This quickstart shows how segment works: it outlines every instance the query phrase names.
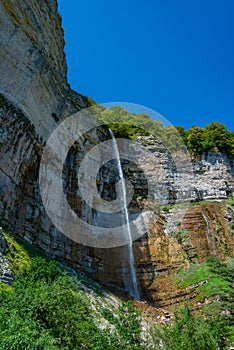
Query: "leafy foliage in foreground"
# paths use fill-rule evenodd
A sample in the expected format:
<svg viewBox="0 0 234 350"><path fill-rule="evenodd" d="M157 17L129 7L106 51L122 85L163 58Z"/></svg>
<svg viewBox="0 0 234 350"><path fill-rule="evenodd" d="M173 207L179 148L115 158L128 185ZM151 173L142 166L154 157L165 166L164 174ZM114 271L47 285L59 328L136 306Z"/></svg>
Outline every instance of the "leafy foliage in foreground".
<svg viewBox="0 0 234 350"><path fill-rule="evenodd" d="M92 343L92 335L94 335L96 330L89 314L87 306L75 283L58 268L56 264L44 260L40 258L35 258L29 267L21 271L18 275L12 290L8 291L1 290L0 299L0 327L1 331L0 344L1 349L55 349L59 348L70 349L74 349L81 346L85 335L89 335L87 340Z"/></svg>
<svg viewBox="0 0 234 350"><path fill-rule="evenodd" d="M9 256L11 260L12 267L16 273L16 277L13 287L0 283L0 350L76 350L80 349L109 350L136 350L140 349L157 350L171 350L196 349L201 350L226 349L229 341L233 340L233 317L234 313L233 278L233 260L226 264L213 258L208 259L204 265L195 265L180 274L178 282L182 287L208 278L210 282L198 289L198 296L200 301L209 296L219 295L220 302L208 305L203 311L203 316L194 315L188 307L176 313L174 322L164 327L154 326L145 336L145 341L141 337L142 328L138 318L138 313L130 301L121 303L118 308L98 302L98 308L93 309L91 302L92 298L82 290L78 277L71 277L54 262L43 256L40 256L28 246L17 241L8 234L7 239L10 245ZM223 310L229 310L228 314L221 315Z"/></svg>
<svg viewBox="0 0 234 350"><path fill-rule="evenodd" d="M0 283L0 346L1 350L37 350L41 349L50 350L61 349L65 350L86 349L139 349L140 344L139 331L140 327L137 315L130 303L123 303L117 311L118 316L114 329L107 328L103 330L99 329L95 323L90 311L89 300L84 292L80 288L79 283L69 276L54 262L41 257L35 257L28 266L23 268L17 273L17 277L12 288Z"/></svg>
<svg viewBox="0 0 234 350"><path fill-rule="evenodd" d="M219 344L220 342L220 329L219 324L214 324L210 321L206 320L200 316L192 314L189 306L185 306L185 308L175 314L175 319L173 324L168 325L164 327L156 326L152 327L151 331L151 335L154 343L155 349L170 350L208 350L225 349L226 345Z"/></svg>

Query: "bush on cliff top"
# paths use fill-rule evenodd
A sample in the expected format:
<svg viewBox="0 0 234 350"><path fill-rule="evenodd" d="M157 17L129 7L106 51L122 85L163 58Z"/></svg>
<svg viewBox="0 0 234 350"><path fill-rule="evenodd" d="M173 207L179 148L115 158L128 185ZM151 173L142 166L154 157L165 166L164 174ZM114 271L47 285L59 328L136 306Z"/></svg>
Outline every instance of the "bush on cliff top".
<svg viewBox="0 0 234 350"><path fill-rule="evenodd" d="M175 151L178 149L178 136L180 136L186 146L191 153L195 155L200 155L205 152L209 151L218 150L230 156L234 156L234 132L229 132L223 124L216 122L209 123L204 129L197 126L193 126L186 131L183 126L174 127L170 126L164 127L161 121L151 119L149 115L143 113L139 114L130 113L122 107L116 106L107 109L99 105L95 105L95 113L100 121L108 125L117 137L131 138L137 135L145 135L152 134L159 138L160 140L165 142L169 150ZM179 147L182 147L182 143L180 143Z"/></svg>

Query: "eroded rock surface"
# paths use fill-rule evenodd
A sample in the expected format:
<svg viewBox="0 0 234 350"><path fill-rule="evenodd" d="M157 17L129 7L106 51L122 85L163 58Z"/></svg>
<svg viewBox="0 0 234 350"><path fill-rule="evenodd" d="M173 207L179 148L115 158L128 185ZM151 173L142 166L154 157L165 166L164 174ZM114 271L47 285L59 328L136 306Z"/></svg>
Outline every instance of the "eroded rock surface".
<svg viewBox="0 0 234 350"><path fill-rule="evenodd" d="M14 274L11 270L9 260L7 259L7 255L8 245L3 233L2 228L1 226L0 229L0 281L7 284L11 285L13 281L14 277Z"/></svg>
<svg viewBox="0 0 234 350"><path fill-rule="evenodd" d="M54 0L41 0L37 1L17 0L0 0L0 40L1 44L0 57L0 74L1 78L0 91L14 106L19 108L28 119L32 122L37 133L46 140L56 125L56 121L75 112L78 109L85 106L84 99L78 94L72 91L67 82L67 67L64 52L64 42L63 31L61 25L61 19L57 12L57 2Z"/></svg>

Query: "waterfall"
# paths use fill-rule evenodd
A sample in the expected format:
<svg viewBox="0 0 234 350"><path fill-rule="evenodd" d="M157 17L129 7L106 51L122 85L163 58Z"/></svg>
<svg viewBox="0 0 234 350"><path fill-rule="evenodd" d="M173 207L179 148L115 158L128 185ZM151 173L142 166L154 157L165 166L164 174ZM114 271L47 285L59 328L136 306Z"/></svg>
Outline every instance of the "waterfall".
<svg viewBox="0 0 234 350"><path fill-rule="evenodd" d="M206 237L210 252L211 256L215 256L218 255L217 251L217 247L215 243L214 238L212 235L212 233L210 225L209 220L204 210L202 210L202 214L204 221L205 221L207 230L206 231Z"/></svg>
<svg viewBox="0 0 234 350"><path fill-rule="evenodd" d="M109 129L111 137L113 141L113 148L115 157L117 161L117 165L119 177L121 182L120 189L124 205L123 213L124 217L123 218L124 232L126 236L129 241L128 248L128 253L129 267L131 279L131 290L128 290L130 294L137 299L140 299L140 294L138 289L136 273L135 268L135 264L133 252L132 242L132 238L129 220L129 216L127 207L126 192L125 183L122 169L121 165L119 152L117 143L112 131L110 130Z"/></svg>

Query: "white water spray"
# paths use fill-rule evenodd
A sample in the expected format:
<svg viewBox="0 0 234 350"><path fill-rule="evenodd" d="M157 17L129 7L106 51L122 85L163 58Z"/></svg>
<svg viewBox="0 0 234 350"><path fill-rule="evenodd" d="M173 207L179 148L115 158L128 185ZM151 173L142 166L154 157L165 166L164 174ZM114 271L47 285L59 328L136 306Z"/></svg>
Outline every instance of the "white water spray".
<svg viewBox="0 0 234 350"><path fill-rule="evenodd" d="M132 238L129 220L129 216L127 207L126 192L125 183L122 169L121 165L119 152L117 143L112 131L110 130L109 129L111 137L113 141L113 146L115 158L117 159L117 163L118 171L121 183L120 190L121 190L121 194L123 199L124 207L123 211L124 215L123 223L124 227L124 232L127 237L129 241L128 248L128 253L129 265L131 280L131 290L129 291L131 295L137 299L140 299L140 296L137 283L136 270L135 272L134 262L135 264L132 245ZM125 222L126 219L126 224Z"/></svg>

